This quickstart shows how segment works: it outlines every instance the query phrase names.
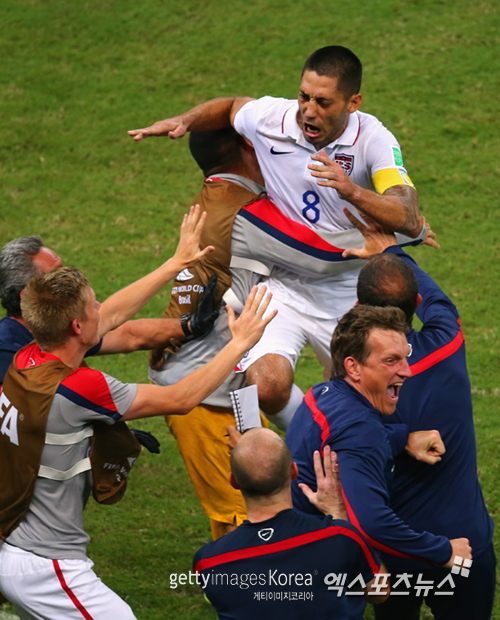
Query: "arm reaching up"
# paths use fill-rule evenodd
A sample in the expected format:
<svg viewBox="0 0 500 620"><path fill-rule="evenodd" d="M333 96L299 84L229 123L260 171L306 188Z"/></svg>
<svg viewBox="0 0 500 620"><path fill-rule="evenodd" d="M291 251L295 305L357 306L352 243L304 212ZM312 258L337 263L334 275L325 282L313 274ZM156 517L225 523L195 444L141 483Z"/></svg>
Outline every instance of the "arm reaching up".
<svg viewBox="0 0 500 620"><path fill-rule="evenodd" d="M168 260L156 270L114 294L101 305L100 312L99 337L102 337L111 330L115 329L131 318L168 282L184 269L194 265L204 259L206 255L214 250L214 246L208 246L202 251L199 246L201 233L206 219L206 213L200 214L200 207L196 204L184 217L181 229L179 242L174 256Z"/></svg>

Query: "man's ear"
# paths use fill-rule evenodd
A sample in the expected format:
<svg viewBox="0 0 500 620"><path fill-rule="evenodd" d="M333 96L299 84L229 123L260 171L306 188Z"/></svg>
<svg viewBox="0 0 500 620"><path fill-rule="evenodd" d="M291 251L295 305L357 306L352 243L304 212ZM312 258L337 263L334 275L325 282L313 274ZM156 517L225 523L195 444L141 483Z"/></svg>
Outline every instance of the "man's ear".
<svg viewBox="0 0 500 620"><path fill-rule="evenodd" d="M417 294L416 308L418 308L423 300L422 296L419 294Z"/></svg>
<svg viewBox="0 0 500 620"><path fill-rule="evenodd" d="M358 110L362 102L362 95L360 93L353 95L350 99L348 104L348 108L347 108L349 113L352 113Z"/></svg>
<svg viewBox="0 0 500 620"><path fill-rule="evenodd" d="M239 490L240 488L232 472L230 472L229 475L229 481L231 485L234 489Z"/></svg>
<svg viewBox="0 0 500 620"><path fill-rule="evenodd" d="M291 479L292 481L296 479L298 477L299 471L296 461L292 463L291 472Z"/></svg>
<svg viewBox="0 0 500 620"><path fill-rule="evenodd" d="M355 358L351 357L344 358L344 367L346 371L348 376L355 382L359 381L360 376L359 369L360 364Z"/></svg>
<svg viewBox="0 0 500 620"><path fill-rule="evenodd" d="M79 318L74 318L71 324L71 329L74 334L79 335L82 333L82 329L81 325L80 320Z"/></svg>

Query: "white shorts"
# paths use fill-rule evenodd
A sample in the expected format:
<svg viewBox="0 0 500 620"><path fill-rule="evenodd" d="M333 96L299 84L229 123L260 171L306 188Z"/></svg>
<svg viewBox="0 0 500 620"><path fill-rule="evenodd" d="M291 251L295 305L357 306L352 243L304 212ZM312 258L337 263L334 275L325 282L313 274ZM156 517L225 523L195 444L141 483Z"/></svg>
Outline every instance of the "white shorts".
<svg viewBox="0 0 500 620"><path fill-rule="evenodd" d="M0 591L12 604L16 612L22 620L136 620L130 606L102 582L92 570L93 562L89 559L82 560L78 559L54 560L44 558L5 543L0 543Z"/></svg>
<svg viewBox="0 0 500 620"><path fill-rule="evenodd" d="M299 311L290 305L284 303L275 297L271 301L268 312L278 308L278 314L266 328L263 337L251 350L247 352L236 368L241 372L246 371L251 365L266 354L278 354L288 359L294 370L302 349L307 342L311 345L323 367L328 373L331 368L331 359L330 348L331 340L339 319L354 306L356 299L354 287L352 297L343 297L339 302L337 308L331 308L331 318L318 318ZM271 293L273 288L268 281L259 285L267 285Z"/></svg>

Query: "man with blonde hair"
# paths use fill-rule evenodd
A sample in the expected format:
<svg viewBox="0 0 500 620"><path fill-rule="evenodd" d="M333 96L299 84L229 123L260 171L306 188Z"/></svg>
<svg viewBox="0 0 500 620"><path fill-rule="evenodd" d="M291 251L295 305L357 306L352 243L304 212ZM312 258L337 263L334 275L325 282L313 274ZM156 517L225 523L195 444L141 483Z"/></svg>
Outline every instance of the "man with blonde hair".
<svg viewBox="0 0 500 620"><path fill-rule="evenodd" d="M101 307L88 281L78 270L63 267L37 276L26 287L22 300L23 316L36 341L22 349L16 356L5 378L0 404L0 463L6 483L0 490L0 590L23 620L43 617L60 620L103 617L131 620L135 617L129 606L98 579L86 554L88 537L83 528L83 510L92 488L91 469L94 480L93 494L109 503L115 501L101 484L103 472L121 484L138 454L132 444L131 455L117 466L111 455L112 442L101 444L100 467L88 456L92 434L96 443L106 428L115 429L125 421L169 413L184 414L220 385L249 347L259 339L272 316L262 319L270 299L263 300L264 294L253 290L239 319L229 309L229 323L233 338L210 363L172 386L125 384L101 372L82 365L86 352L123 319L134 314L166 281L204 257L211 248L199 251L199 240L205 217L199 217L199 209L192 209L182 225L180 242L175 256L156 271L112 296ZM131 443L124 424L125 442Z"/></svg>

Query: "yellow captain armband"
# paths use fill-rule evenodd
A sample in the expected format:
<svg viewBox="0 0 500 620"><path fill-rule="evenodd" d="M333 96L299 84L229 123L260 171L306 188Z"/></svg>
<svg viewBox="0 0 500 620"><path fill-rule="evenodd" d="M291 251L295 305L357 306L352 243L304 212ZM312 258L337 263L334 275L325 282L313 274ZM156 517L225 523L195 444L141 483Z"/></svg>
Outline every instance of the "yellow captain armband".
<svg viewBox="0 0 500 620"><path fill-rule="evenodd" d="M398 185L406 185L411 187L415 187L404 167L398 168L391 168L380 170L373 175L373 183L378 194L382 194L389 188Z"/></svg>

